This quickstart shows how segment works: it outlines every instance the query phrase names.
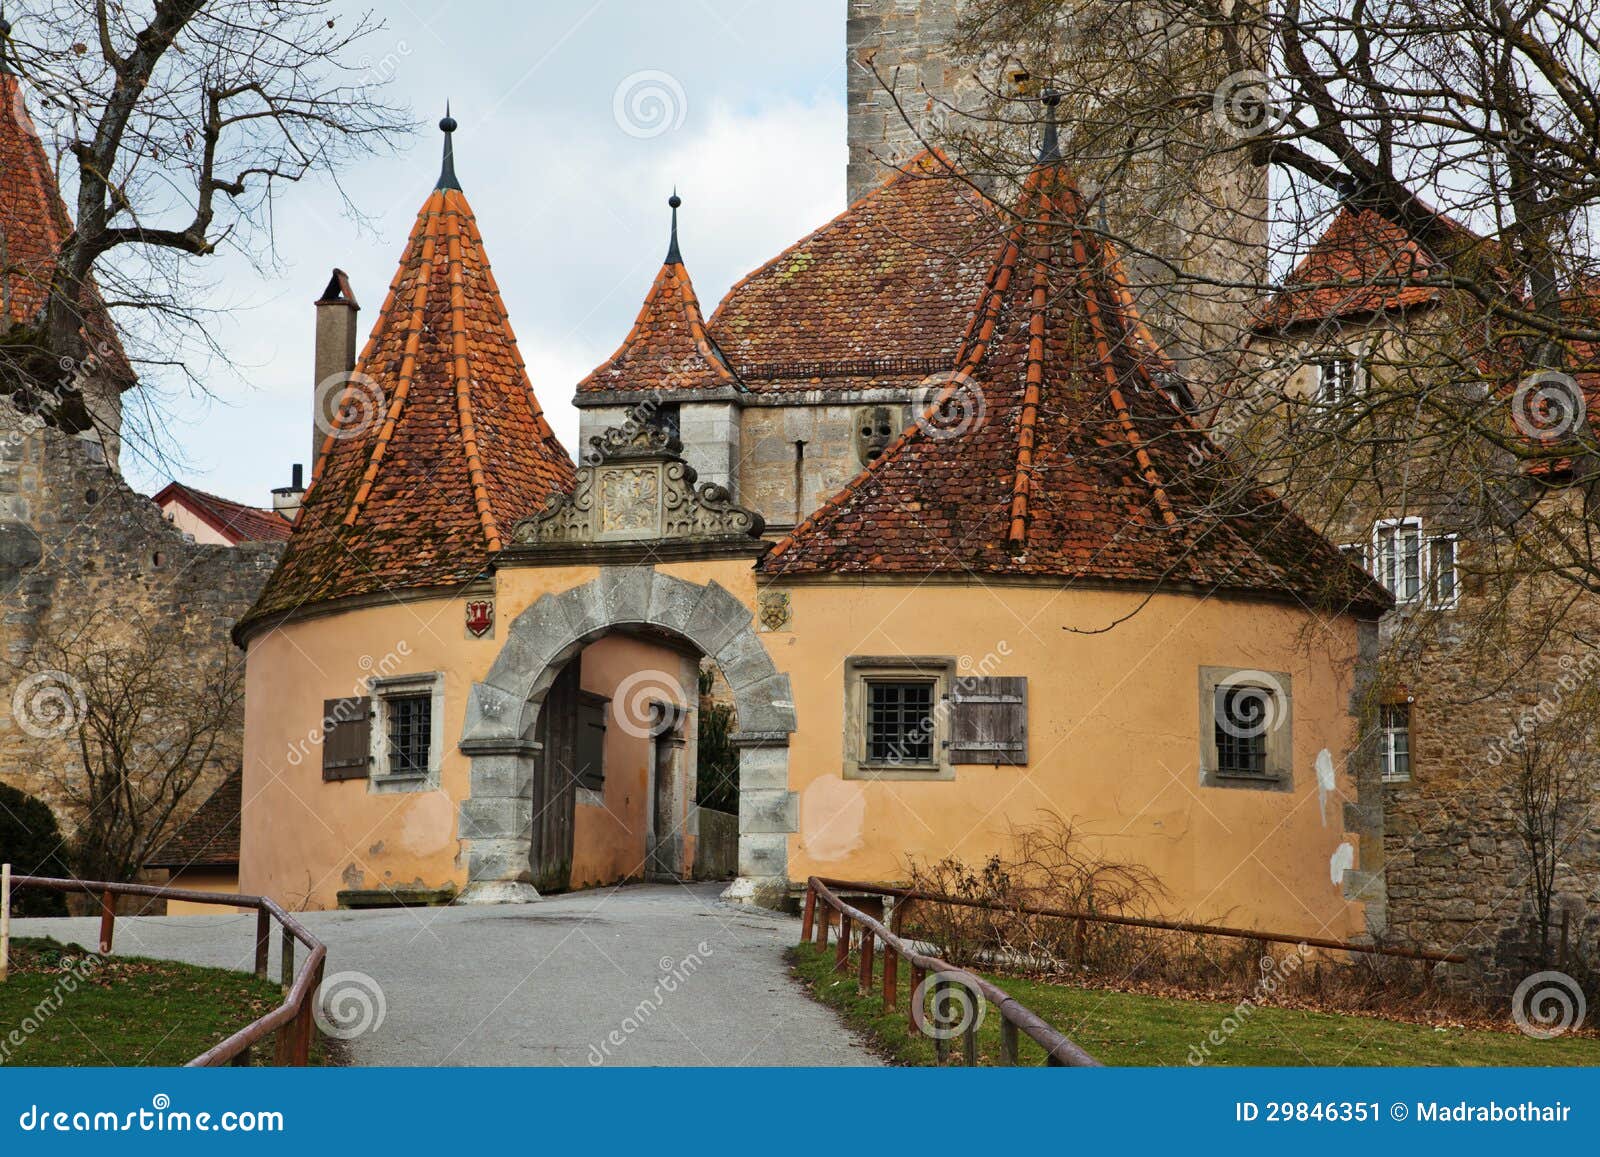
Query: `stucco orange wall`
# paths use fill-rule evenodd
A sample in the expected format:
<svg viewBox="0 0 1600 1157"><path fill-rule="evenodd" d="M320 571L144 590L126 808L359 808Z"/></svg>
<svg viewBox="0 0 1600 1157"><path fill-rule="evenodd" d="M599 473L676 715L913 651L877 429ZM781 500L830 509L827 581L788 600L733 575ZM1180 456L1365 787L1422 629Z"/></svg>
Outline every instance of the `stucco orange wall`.
<svg viewBox="0 0 1600 1157"><path fill-rule="evenodd" d="M1161 905L1170 915L1341 937L1362 931L1361 906L1343 900L1331 863L1346 836L1341 805L1356 795L1343 758L1357 737L1348 708L1357 624L1263 603L1162 594L1138 610L1139 595L1020 586L828 584L792 585L793 630L762 636L777 667L792 679L799 729L790 748L790 787L799 794L800 833L790 838L789 875L903 880L908 855L926 861L957 853L973 864L1011 845L1010 825L1037 821L1047 809L1077 823L1107 857L1140 863L1155 872L1167 889ZM968 669L1028 677L1030 763L1025 767L956 766L954 781L924 782L843 780L844 660L852 655L953 656ZM1292 677L1293 792L1289 793L1199 786L1199 667L1226 666L1286 672ZM1313 763L1324 747L1336 757L1337 785L1324 799L1318 790ZM1071 633L1105 626L1138 609L1132 617L1102 634Z"/></svg>
<svg viewBox="0 0 1600 1157"><path fill-rule="evenodd" d="M457 749L469 687L484 677L498 654L511 620L546 591L561 591L596 578L594 567L554 567L501 572L497 588L494 638L472 638L464 629L464 600L440 598L364 607L293 621L252 637L247 647L245 748L240 887L296 908L333 908L339 889L402 886L433 888L465 885L465 845L456 837L459 802L468 795L469 760ZM375 795L362 780L322 783L319 732L324 700L362 694L369 676L443 671L444 695L440 791ZM580 805L575 836L585 842L573 878L591 884L633 874L643 856L642 789L633 779L646 765L649 742L622 735L608 728L607 767L621 768L614 782L622 801L611 815L612 783L606 785L607 810ZM610 635L587 650L603 658L592 681L585 666L585 687L608 695L619 672L643 666L672 668L676 652ZM751 591L754 582L747 563L723 565L722 578L732 574Z"/></svg>

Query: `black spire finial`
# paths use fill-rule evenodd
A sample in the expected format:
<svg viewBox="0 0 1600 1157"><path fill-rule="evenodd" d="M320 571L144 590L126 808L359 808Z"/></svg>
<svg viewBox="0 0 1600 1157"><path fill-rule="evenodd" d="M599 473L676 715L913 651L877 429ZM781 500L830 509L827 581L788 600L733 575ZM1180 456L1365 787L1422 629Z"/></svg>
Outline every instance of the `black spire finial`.
<svg viewBox="0 0 1600 1157"><path fill-rule="evenodd" d="M453 154L453 134L457 127L457 122L450 114L450 107L447 101L446 113L439 123L439 128L444 133L443 156L441 174L436 185L436 189L451 189L460 191L461 187L455 173Z"/></svg>
<svg viewBox="0 0 1600 1157"><path fill-rule="evenodd" d="M9 74L11 70L8 61L10 35L13 25L0 13L0 75Z"/></svg>
<svg viewBox="0 0 1600 1157"><path fill-rule="evenodd" d="M1040 164L1061 161L1055 110L1061 99L1060 93L1053 89L1046 89L1042 95L1042 101L1045 107L1045 122L1044 135L1038 160Z"/></svg>
<svg viewBox="0 0 1600 1157"><path fill-rule="evenodd" d="M671 211L671 231L669 249L665 260L665 264L683 264L679 248L677 222L677 211L682 202L675 188L668 200Z"/></svg>

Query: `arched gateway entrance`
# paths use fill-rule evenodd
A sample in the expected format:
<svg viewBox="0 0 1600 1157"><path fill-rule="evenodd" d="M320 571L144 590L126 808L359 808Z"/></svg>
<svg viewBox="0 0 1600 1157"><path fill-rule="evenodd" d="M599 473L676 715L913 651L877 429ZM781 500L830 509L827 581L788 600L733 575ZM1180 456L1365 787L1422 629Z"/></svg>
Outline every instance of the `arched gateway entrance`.
<svg viewBox="0 0 1600 1157"><path fill-rule="evenodd" d="M527 902L538 898L530 865L535 817L539 713L559 674L585 646L613 632L642 630L686 644L717 662L732 692L737 722L739 821L738 878L726 894L731 899L776 906L787 894L787 835L797 829L797 800L788 789L788 743L796 723L788 678L776 670L753 626L752 609L713 578L700 582L661 569L724 574L732 584L751 588L750 565L762 550L760 517L734 505L723 488L697 482L666 434L644 427L595 438L572 495L514 529L514 544L499 559L500 568L538 567L571 577L573 565L599 565L598 578L541 596L512 621L488 677L472 687L459 746L471 761L469 797L461 805L459 835L468 841L468 885L459 903Z"/></svg>

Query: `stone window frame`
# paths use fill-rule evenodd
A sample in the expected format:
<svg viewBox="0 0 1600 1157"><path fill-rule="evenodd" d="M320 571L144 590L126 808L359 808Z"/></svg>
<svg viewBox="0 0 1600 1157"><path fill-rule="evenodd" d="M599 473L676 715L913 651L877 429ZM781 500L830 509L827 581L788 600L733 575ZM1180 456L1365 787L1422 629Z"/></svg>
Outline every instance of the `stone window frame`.
<svg viewBox="0 0 1600 1157"><path fill-rule="evenodd" d="M851 656L845 662L843 779L852 780L946 781L955 779L955 769L949 758L949 692L956 670L956 658L948 656ZM933 686L931 717L934 726L930 744L931 762L912 766L876 764L867 759L866 730L866 702L868 685L873 682L906 682L927 681Z"/></svg>
<svg viewBox="0 0 1600 1157"><path fill-rule="evenodd" d="M444 672L435 671L401 675L374 677L367 682L372 708L369 741L372 761L368 784L369 793L388 794L438 790L440 785L443 754L444 702ZM426 774L395 773L390 770L388 744L389 718L388 702L393 698L430 695L431 705L428 764Z"/></svg>
<svg viewBox="0 0 1600 1157"><path fill-rule="evenodd" d="M1238 667L1200 666L1198 683L1198 735L1201 787L1284 792L1293 791L1293 702L1292 679L1289 673ZM1236 685L1258 687L1269 691L1280 704L1265 734L1266 773L1257 775L1220 772L1215 732L1215 714L1218 688Z"/></svg>

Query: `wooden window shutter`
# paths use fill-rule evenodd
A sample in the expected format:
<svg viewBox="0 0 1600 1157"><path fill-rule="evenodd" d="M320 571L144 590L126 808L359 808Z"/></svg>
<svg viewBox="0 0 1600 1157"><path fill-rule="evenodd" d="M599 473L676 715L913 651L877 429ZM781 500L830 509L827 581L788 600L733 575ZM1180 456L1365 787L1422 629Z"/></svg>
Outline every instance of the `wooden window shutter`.
<svg viewBox="0 0 1600 1157"><path fill-rule="evenodd" d="M323 707L322 774L324 782L369 778L370 773L372 705L370 697L325 700Z"/></svg>
<svg viewBox="0 0 1600 1157"><path fill-rule="evenodd" d="M575 774L578 785L591 790L603 790L604 774L604 748L608 699L580 691L577 706L578 727Z"/></svg>
<svg viewBox="0 0 1600 1157"><path fill-rule="evenodd" d="M950 706L948 752L950 764L1026 765L1028 761L1027 726L1027 677L956 677L947 700Z"/></svg>

